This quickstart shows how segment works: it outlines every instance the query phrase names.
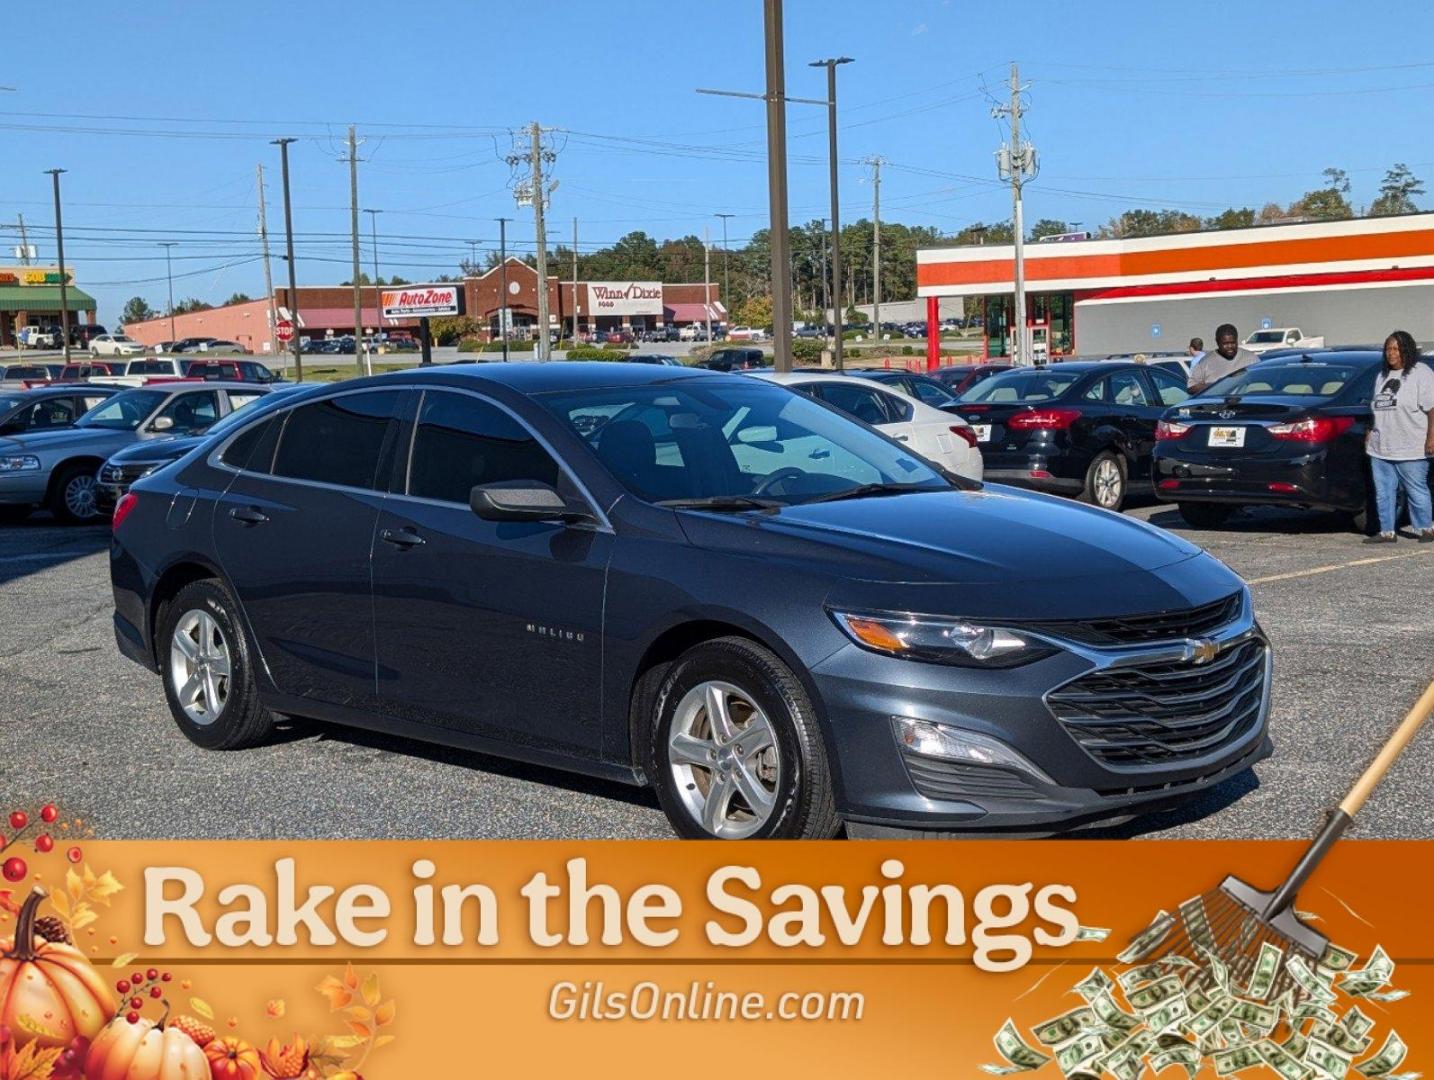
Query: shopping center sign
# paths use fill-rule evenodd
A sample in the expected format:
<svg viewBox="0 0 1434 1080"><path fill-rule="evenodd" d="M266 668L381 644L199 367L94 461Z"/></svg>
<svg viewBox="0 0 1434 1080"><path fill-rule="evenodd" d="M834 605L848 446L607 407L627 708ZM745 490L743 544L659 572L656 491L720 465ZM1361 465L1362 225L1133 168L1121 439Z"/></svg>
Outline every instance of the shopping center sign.
<svg viewBox="0 0 1434 1080"><path fill-rule="evenodd" d="M662 286L660 282L595 282L588 285L589 298L588 313L595 315L663 315L663 301Z"/></svg>
<svg viewBox="0 0 1434 1080"><path fill-rule="evenodd" d="M433 285L414 285L384 289L381 293L382 316L386 319L402 319L459 315L463 313L464 297L462 286L454 284L437 284Z"/></svg>

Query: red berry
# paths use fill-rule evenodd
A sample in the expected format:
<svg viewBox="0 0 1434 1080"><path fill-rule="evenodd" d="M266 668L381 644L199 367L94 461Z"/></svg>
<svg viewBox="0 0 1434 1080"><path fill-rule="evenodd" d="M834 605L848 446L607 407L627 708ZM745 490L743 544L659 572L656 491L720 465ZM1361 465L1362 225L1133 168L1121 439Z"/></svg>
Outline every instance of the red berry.
<svg viewBox="0 0 1434 1080"><path fill-rule="evenodd" d="M83 857L81 849L77 846L68 849L66 853L67 859L72 863L79 863Z"/></svg>
<svg viewBox="0 0 1434 1080"><path fill-rule="evenodd" d="M15 883L24 879L29 871L25 860L19 857L12 857L5 860L0 870L6 880Z"/></svg>
<svg viewBox="0 0 1434 1080"><path fill-rule="evenodd" d="M27 814L21 810L16 810L11 813L9 817L9 821L12 828L16 830L23 830L27 825L29 820Z"/></svg>
<svg viewBox="0 0 1434 1080"><path fill-rule="evenodd" d="M123 995L128 993L130 989L130 984L128 980L124 979L119 979L116 984L116 989L119 994Z"/></svg>
<svg viewBox="0 0 1434 1080"><path fill-rule="evenodd" d="M41 808L40 814L41 818L45 823L53 823L58 817L58 809L52 804L47 804Z"/></svg>
<svg viewBox="0 0 1434 1080"><path fill-rule="evenodd" d="M146 973L146 980L153 981L159 978L159 973L156 968L149 968Z"/></svg>
<svg viewBox="0 0 1434 1080"><path fill-rule="evenodd" d="M130 979L131 983L137 987L144 981L142 972L137 971L131 975Z"/></svg>
<svg viewBox="0 0 1434 1080"><path fill-rule="evenodd" d="M139 1009L143 1007L144 1002L142 997L137 996L131 998L129 1003L132 1009Z"/></svg>
<svg viewBox="0 0 1434 1080"><path fill-rule="evenodd" d="M139 1012L131 1011L126 1014L127 1023L134 1024L138 1023L140 1017Z"/></svg>
<svg viewBox="0 0 1434 1080"><path fill-rule="evenodd" d="M48 853L54 848L54 840L48 834L42 834L36 837L34 844L35 850L40 853Z"/></svg>
<svg viewBox="0 0 1434 1080"><path fill-rule="evenodd" d="M158 986L151 987L150 994L151 998L159 999L163 993L162 988Z"/></svg>
<svg viewBox="0 0 1434 1080"><path fill-rule="evenodd" d="M169 972L164 972L161 977L161 981L166 982L170 982L172 979L172 974Z"/></svg>

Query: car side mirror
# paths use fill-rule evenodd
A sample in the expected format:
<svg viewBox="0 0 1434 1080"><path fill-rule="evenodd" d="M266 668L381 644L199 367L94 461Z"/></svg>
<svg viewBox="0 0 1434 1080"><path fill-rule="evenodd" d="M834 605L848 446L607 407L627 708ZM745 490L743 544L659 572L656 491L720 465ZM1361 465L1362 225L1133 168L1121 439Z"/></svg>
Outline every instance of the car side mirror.
<svg viewBox="0 0 1434 1080"><path fill-rule="evenodd" d="M168 431L174 428L174 421L172 417L164 416L159 416L150 425L151 430L157 432Z"/></svg>
<svg viewBox="0 0 1434 1080"><path fill-rule="evenodd" d="M470 491L470 508L481 519L490 521L547 522L572 523L591 520L591 515L585 510L575 508L553 487L539 481L517 480L477 485Z"/></svg>

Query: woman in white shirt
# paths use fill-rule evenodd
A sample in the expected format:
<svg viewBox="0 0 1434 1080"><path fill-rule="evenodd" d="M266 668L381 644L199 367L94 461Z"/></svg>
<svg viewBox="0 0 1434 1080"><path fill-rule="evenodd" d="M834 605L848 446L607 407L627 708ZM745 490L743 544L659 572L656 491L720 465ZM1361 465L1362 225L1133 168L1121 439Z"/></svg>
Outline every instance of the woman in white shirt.
<svg viewBox="0 0 1434 1080"><path fill-rule="evenodd" d="M1373 419L1366 439L1376 499L1380 532L1366 539L1364 543L1392 543L1396 541L1396 499L1401 487L1408 501L1411 523L1421 543L1434 542L1434 523L1431 519L1431 495L1428 481L1430 457L1434 457L1434 369L1421 362L1417 345L1407 331L1393 332L1384 343L1384 364L1376 379L1371 404Z"/></svg>

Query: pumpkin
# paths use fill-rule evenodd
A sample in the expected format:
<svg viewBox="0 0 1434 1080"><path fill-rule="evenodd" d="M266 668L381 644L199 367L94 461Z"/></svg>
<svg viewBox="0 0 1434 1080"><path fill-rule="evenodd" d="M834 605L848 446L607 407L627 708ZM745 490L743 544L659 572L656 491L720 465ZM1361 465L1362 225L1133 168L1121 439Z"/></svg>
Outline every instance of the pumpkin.
<svg viewBox="0 0 1434 1080"><path fill-rule="evenodd" d="M180 1028L142 1018L133 1024L124 1017L117 1017L105 1027L91 1045L86 1059L84 1075L87 1080L210 1080L210 1067L204 1051Z"/></svg>
<svg viewBox="0 0 1434 1080"><path fill-rule="evenodd" d="M210 1070L213 1080L263 1080L265 1073L261 1071L259 1053L253 1046L233 1035L213 1040L206 1045L203 1052L208 1058Z"/></svg>
<svg viewBox="0 0 1434 1080"><path fill-rule="evenodd" d="M47 894L37 886L26 900L19 914L14 939L0 943L0 1027L8 1027L16 1048L33 1041L43 1048L66 1047L77 1037L93 1040L115 1011L115 1002L110 990L78 948L68 944L49 941L35 933L37 907Z"/></svg>

